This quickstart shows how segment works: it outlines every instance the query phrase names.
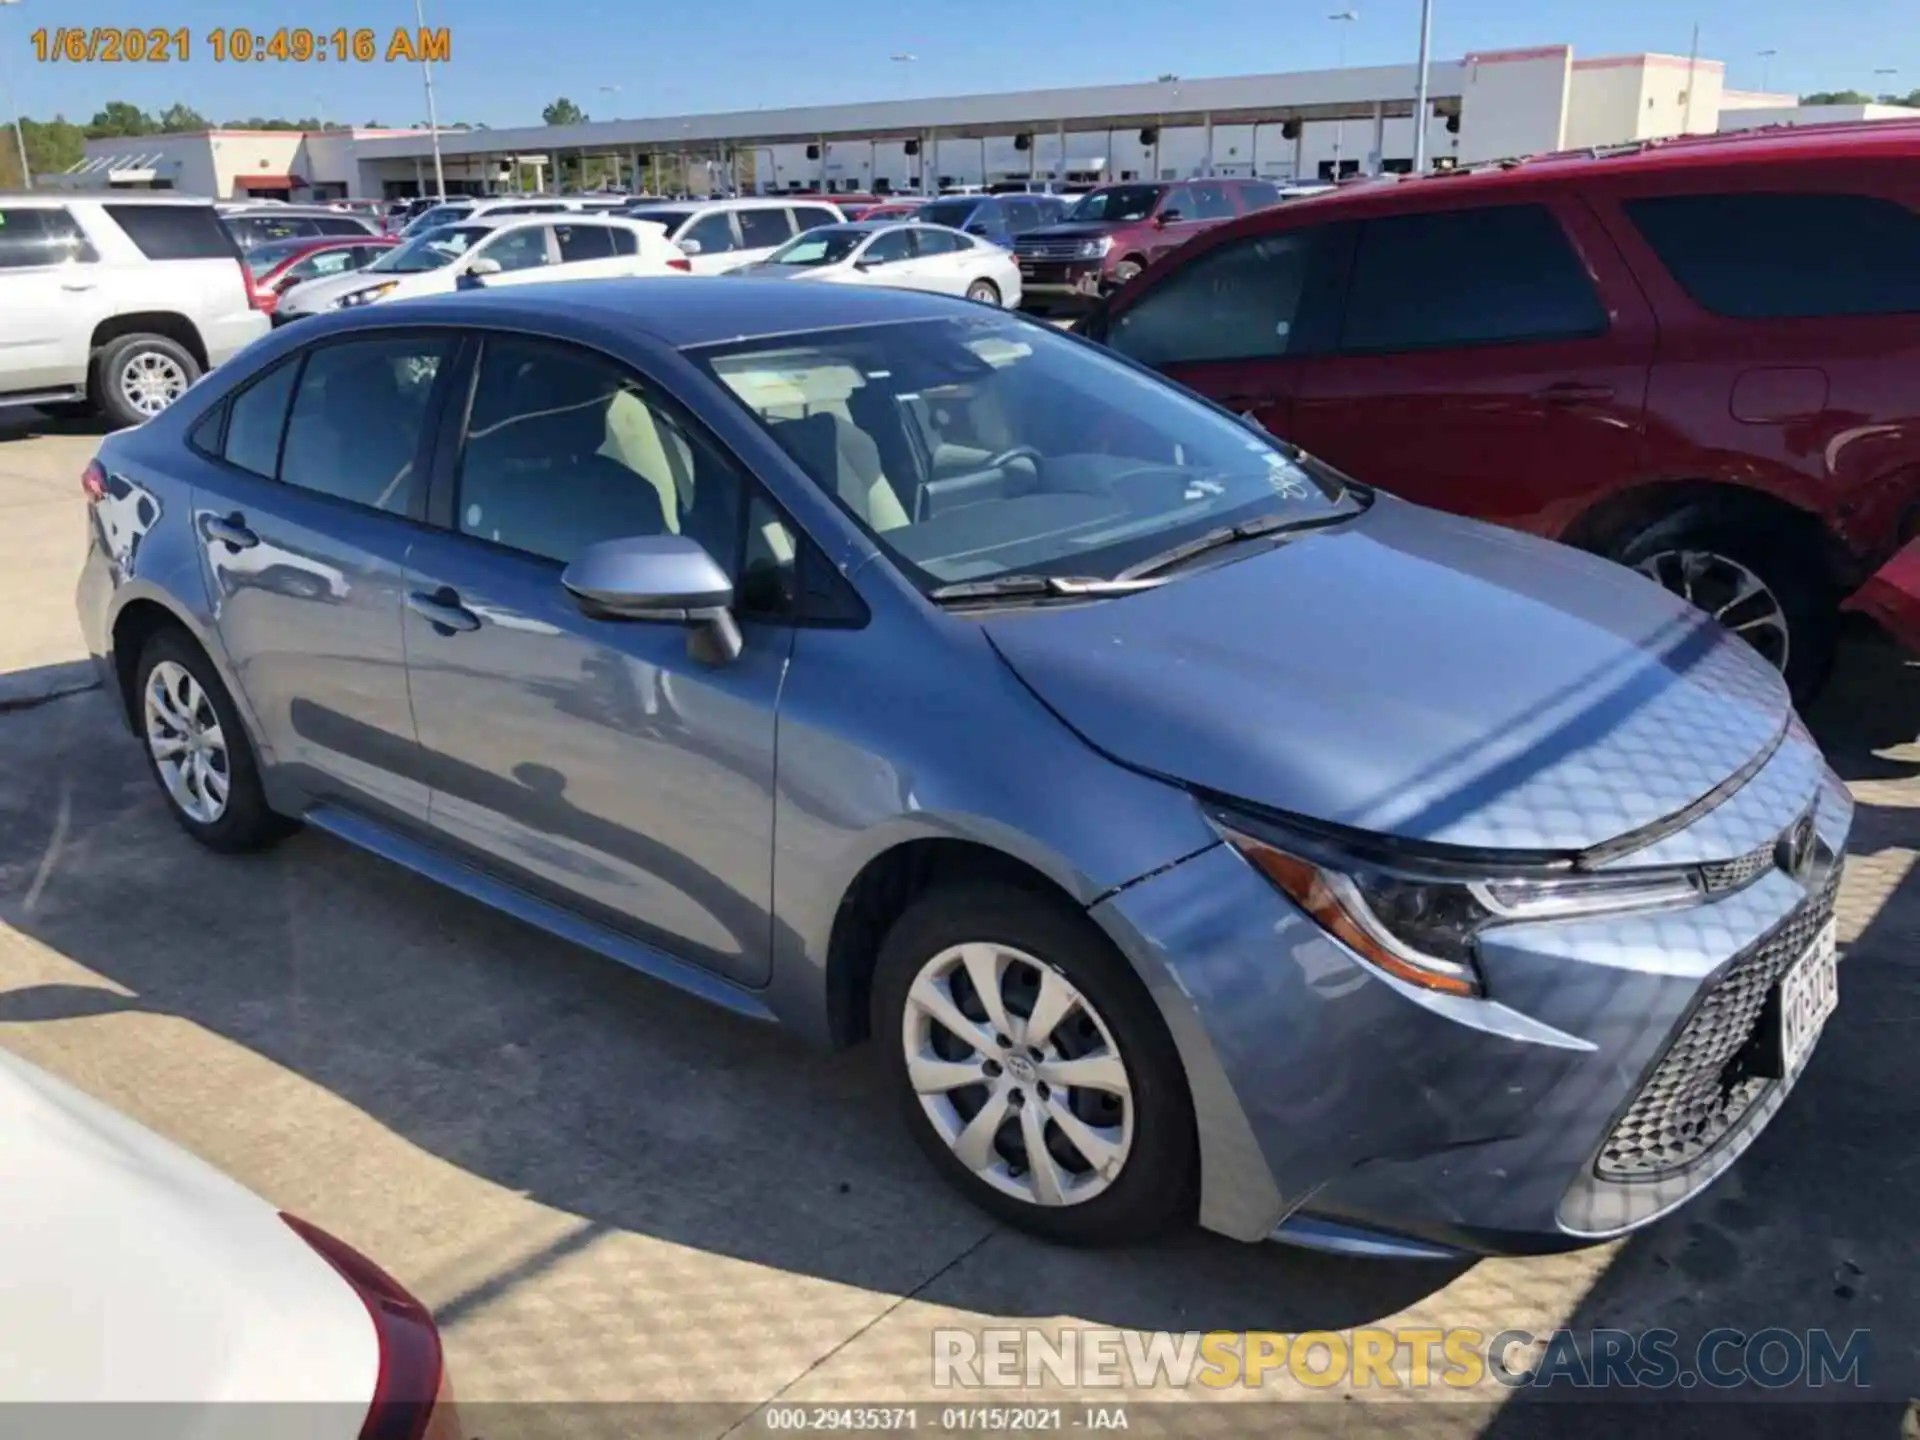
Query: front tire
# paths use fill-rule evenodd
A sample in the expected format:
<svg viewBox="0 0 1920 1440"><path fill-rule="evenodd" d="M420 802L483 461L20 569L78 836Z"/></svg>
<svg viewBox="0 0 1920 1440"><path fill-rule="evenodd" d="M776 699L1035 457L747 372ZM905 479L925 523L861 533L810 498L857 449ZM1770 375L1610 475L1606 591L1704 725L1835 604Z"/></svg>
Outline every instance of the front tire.
<svg viewBox="0 0 1920 1440"><path fill-rule="evenodd" d="M1818 559L1795 533L1760 524L1723 506L1708 505L1674 514L1612 548L1609 555L1711 614L1783 672L1796 705L1808 704L1824 685L1834 662L1838 609Z"/></svg>
<svg viewBox="0 0 1920 1440"><path fill-rule="evenodd" d="M116 428L137 426L177 401L203 373L198 363L182 345L160 334L140 333L118 337L101 348L94 360L93 393L100 410Z"/></svg>
<svg viewBox="0 0 1920 1440"><path fill-rule="evenodd" d="M147 642L136 668L135 710L150 769L176 821L195 840L216 852L233 853L267 848L291 830L293 825L268 807L251 742L231 698L206 654L179 629L162 629Z"/></svg>
<svg viewBox="0 0 1920 1440"><path fill-rule="evenodd" d="M937 1169L974 1203L1004 1221L1050 1240L1077 1245L1110 1245L1145 1240L1192 1216L1198 1147L1183 1066L1158 1011L1124 958L1089 920L1064 903L1002 883L979 882L939 888L920 897L896 921L882 946L873 993L873 1032L912 1133Z"/></svg>
<svg viewBox="0 0 1920 1440"><path fill-rule="evenodd" d="M1002 296L998 287L991 281L983 279L971 283L966 290L966 298L977 303L998 307L1002 304Z"/></svg>
<svg viewBox="0 0 1920 1440"><path fill-rule="evenodd" d="M1126 286L1140 274L1145 266L1131 258L1119 262L1113 268L1109 290L1116 291Z"/></svg>

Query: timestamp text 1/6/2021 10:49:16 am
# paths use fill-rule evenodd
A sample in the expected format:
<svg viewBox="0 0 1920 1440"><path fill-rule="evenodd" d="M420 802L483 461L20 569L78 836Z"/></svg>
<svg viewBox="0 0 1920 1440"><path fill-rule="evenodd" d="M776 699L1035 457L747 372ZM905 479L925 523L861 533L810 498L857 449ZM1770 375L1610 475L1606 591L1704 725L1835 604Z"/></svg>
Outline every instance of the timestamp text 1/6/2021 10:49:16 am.
<svg viewBox="0 0 1920 1440"><path fill-rule="evenodd" d="M321 30L291 27L260 31L244 27L217 27L196 33L189 28L81 27L37 28L28 39L39 63L173 63L208 55L216 62L366 63L377 62L449 62L453 56L449 27L394 27L387 32L368 28Z"/></svg>

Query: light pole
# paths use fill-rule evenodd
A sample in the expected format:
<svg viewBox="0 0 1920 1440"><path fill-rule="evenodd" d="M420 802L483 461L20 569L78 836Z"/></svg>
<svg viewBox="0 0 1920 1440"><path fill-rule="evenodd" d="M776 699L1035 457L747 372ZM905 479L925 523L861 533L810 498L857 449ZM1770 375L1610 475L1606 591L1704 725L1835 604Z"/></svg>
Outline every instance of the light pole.
<svg viewBox="0 0 1920 1440"><path fill-rule="evenodd" d="M4 87L7 104L13 115L13 127L20 161L23 189L31 188L33 181L24 138L22 118L13 89L11 77L11 62L6 62L0 69L0 87ZM22 0L0 0L0 6L18 5Z"/></svg>
<svg viewBox="0 0 1920 1440"><path fill-rule="evenodd" d="M890 63L903 67L910 66L918 62L917 54L910 52L902 52L889 55ZM924 191L927 160L923 153L919 160L919 187ZM911 86L910 71L903 69L902 74L909 77L902 89L902 98L905 98L905 90ZM903 177L903 182L914 179L913 172L915 167L909 165L907 172ZM869 181L871 185L872 177L870 173Z"/></svg>
<svg viewBox="0 0 1920 1440"><path fill-rule="evenodd" d="M1412 165L1412 174L1419 175L1425 173L1428 119L1428 74L1431 39L1432 0L1422 0L1414 114L1414 143Z"/></svg>
<svg viewBox="0 0 1920 1440"><path fill-rule="evenodd" d="M1779 52L1774 47L1756 51L1757 57L1762 60L1761 82L1760 89L1764 92L1768 90L1769 86L1771 59Z"/></svg>
<svg viewBox="0 0 1920 1440"><path fill-rule="evenodd" d="M443 203L446 198L445 181L435 97L430 62L423 53L422 60L424 85L431 139L437 199ZM424 33L424 0L415 0L416 16L419 29Z"/></svg>
<svg viewBox="0 0 1920 1440"><path fill-rule="evenodd" d="M1329 14L1327 18L1341 27L1337 31L1337 69L1344 70L1346 49L1346 25L1358 20L1359 16L1357 11L1350 9ZM1341 177L1344 118L1336 119L1336 127L1333 162L1333 181L1337 184Z"/></svg>

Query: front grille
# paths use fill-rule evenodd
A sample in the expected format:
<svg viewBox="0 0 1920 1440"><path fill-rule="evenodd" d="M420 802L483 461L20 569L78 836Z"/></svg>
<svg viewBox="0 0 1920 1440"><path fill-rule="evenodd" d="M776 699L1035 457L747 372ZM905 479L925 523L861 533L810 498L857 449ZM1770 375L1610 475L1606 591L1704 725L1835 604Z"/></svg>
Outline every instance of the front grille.
<svg viewBox="0 0 1920 1440"><path fill-rule="evenodd" d="M1738 959L1704 999L1601 1148L1594 1169L1603 1180L1653 1180L1689 1166L1712 1149L1774 1081L1747 1071L1741 1054L1753 1038L1770 991L1833 915L1842 868L1836 861L1821 891Z"/></svg>
<svg viewBox="0 0 1920 1440"><path fill-rule="evenodd" d="M1708 864L1700 868L1707 893L1718 893L1742 888L1776 865L1777 842L1770 841L1744 855L1730 860Z"/></svg>
<svg viewBox="0 0 1920 1440"><path fill-rule="evenodd" d="M1015 242L1015 253L1018 258L1036 260L1067 260L1082 258L1081 249L1088 242L1083 239L1053 239L1020 237Z"/></svg>

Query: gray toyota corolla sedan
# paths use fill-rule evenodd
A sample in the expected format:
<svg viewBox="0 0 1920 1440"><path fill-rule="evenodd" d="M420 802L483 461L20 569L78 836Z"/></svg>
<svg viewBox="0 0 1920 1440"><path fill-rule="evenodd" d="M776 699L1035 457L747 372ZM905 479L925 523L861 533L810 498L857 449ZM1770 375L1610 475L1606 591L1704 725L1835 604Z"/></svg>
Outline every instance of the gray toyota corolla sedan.
<svg viewBox="0 0 1920 1440"><path fill-rule="evenodd" d="M921 294L666 279L533 287L375 307L277 332L148 424L107 438L86 474L92 544L77 598L86 634L182 828L214 850L254 849L302 821L745 1016L778 1019L826 1046L871 1039L911 1129L938 1169L984 1208L1041 1234L1077 1243L1128 1240L1191 1217L1222 1234L1386 1255L1549 1249L1621 1234L1677 1207L1735 1161L1787 1097L1837 999L1833 907L1852 806L1763 659L1653 583L1570 549L1398 502L1109 353L1014 315Z"/></svg>

